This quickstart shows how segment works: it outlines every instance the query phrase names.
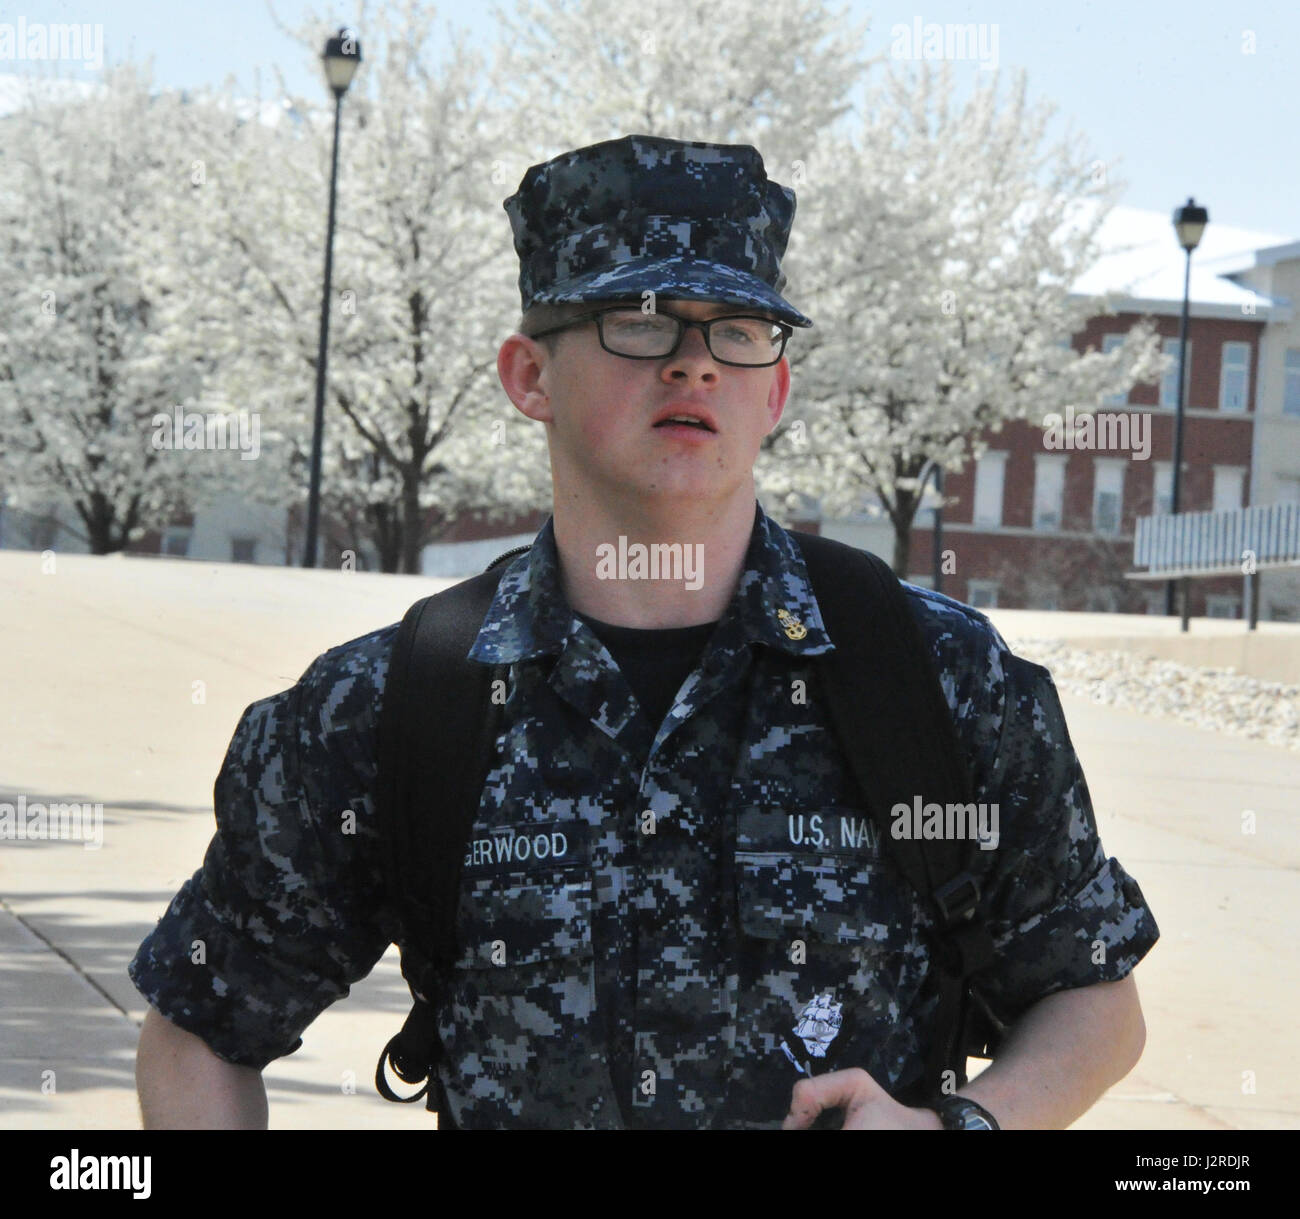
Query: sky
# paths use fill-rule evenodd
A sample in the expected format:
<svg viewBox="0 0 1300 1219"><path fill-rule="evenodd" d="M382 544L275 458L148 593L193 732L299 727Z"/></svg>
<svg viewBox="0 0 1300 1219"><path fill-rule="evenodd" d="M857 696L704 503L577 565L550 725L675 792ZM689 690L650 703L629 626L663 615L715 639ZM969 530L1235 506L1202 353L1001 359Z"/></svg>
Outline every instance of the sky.
<svg viewBox="0 0 1300 1219"><path fill-rule="evenodd" d="M1293 0L1075 0L1067 4L1027 0L855 0L846 7L859 20L869 17L868 50L889 58L924 50L930 26L973 23L980 38L972 54L956 63L958 82L972 83L996 68L1026 70L1031 96L1051 102L1071 128L1125 185L1123 204L1170 213L1191 194L1210 211L1210 220L1300 239L1300 92L1294 83L1300 61L1300 4ZM250 0L22 0L0 5L0 74L49 69L4 55L4 25L76 22L101 26L105 62L152 59L157 84L178 87L220 86L229 75L250 92L259 67L264 91L274 83L273 66L279 66L292 90L328 98L317 66L276 23L295 27L306 12L328 13L320 41L337 25L356 20L354 1ZM496 22L490 6L471 2L437 7L476 38L490 39ZM58 70L68 78L94 80L98 72L85 64L62 63ZM773 0L772 20L780 20L781 4ZM365 27L357 25L364 53ZM921 47L910 46L919 28Z"/></svg>

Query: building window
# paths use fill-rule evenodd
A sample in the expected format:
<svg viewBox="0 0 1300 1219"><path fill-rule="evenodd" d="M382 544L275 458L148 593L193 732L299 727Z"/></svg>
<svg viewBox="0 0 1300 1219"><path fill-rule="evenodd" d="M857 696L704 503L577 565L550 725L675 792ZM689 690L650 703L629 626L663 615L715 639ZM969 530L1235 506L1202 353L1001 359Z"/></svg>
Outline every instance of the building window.
<svg viewBox="0 0 1300 1219"><path fill-rule="evenodd" d="M1222 358L1219 409L1223 411L1246 412L1249 383L1250 344L1245 342L1225 342L1222 346Z"/></svg>
<svg viewBox="0 0 1300 1219"><path fill-rule="evenodd" d="M42 515L32 517L27 529L28 543L32 548L43 551L54 548L59 528L59 522L52 511Z"/></svg>
<svg viewBox="0 0 1300 1219"><path fill-rule="evenodd" d="M995 608L998 603L998 583L994 581L980 580L969 580L968 585L968 597L967 604L976 608Z"/></svg>
<svg viewBox="0 0 1300 1219"><path fill-rule="evenodd" d="M161 554L170 556L185 557L188 553L191 536L191 529L183 527L168 527L163 534Z"/></svg>
<svg viewBox="0 0 1300 1219"><path fill-rule="evenodd" d="M1225 618L1234 619L1239 617L1240 598L1230 595L1211 595L1206 597L1206 616L1212 618Z"/></svg>
<svg viewBox="0 0 1300 1219"><path fill-rule="evenodd" d="M1109 613L1116 612L1118 607L1118 599L1114 588L1107 586L1103 586L1089 589L1086 596L1085 612L1104 612Z"/></svg>
<svg viewBox="0 0 1300 1219"><path fill-rule="evenodd" d="M1300 348L1288 348L1285 354L1283 412L1292 415L1300 415Z"/></svg>
<svg viewBox="0 0 1300 1219"><path fill-rule="evenodd" d="M1167 338L1163 342L1163 353L1173 358L1169 368L1162 378L1160 386L1160 406L1176 410L1177 403L1179 368L1179 356L1180 340ZM1187 377L1190 382L1193 345L1189 340L1187 351Z"/></svg>
<svg viewBox="0 0 1300 1219"><path fill-rule="evenodd" d="M1034 512L1033 523L1035 529L1046 530L1059 530L1062 526L1065 466L1066 457L1057 455L1040 454L1035 456Z"/></svg>
<svg viewBox="0 0 1300 1219"><path fill-rule="evenodd" d="M1158 515L1172 513L1172 462L1156 462L1154 466L1153 505L1153 514Z"/></svg>
<svg viewBox="0 0 1300 1219"><path fill-rule="evenodd" d="M1005 451L987 451L979 458L976 469L973 524L997 527L1003 523L1003 502L1006 460L1009 454Z"/></svg>
<svg viewBox="0 0 1300 1219"><path fill-rule="evenodd" d="M1044 590L1034 593L1029 599L1030 604L1027 608L1044 611L1059 611L1059 592L1052 590Z"/></svg>
<svg viewBox="0 0 1300 1219"><path fill-rule="evenodd" d="M1147 615L1164 615L1166 603L1166 594L1162 591L1144 593L1145 611Z"/></svg>
<svg viewBox="0 0 1300 1219"><path fill-rule="evenodd" d="M1238 510L1242 507L1245 471L1242 467L1220 466L1216 465L1213 469L1213 511L1218 512Z"/></svg>
<svg viewBox="0 0 1300 1219"><path fill-rule="evenodd" d="M1102 354L1109 354L1123 344L1125 338L1125 334L1107 334L1102 337ZM1128 391L1113 394L1103 397L1103 406L1121 406L1127 404L1129 399Z"/></svg>
<svg viewBox="0 0 1300 1219"><path fill-rule="evenodd" d="M1100 534L1113 535L1120 533L1122 517L1124 471L1126 462L1118 460L1097 459L1094 464L1093 529Z"/></svg>
<svg viewBox="0 0 1300 1219"><path fill-rule="evenodd" d="M249 537L231 537L231 561L238 563L251 563L255 562L256 539Z"/></svg>

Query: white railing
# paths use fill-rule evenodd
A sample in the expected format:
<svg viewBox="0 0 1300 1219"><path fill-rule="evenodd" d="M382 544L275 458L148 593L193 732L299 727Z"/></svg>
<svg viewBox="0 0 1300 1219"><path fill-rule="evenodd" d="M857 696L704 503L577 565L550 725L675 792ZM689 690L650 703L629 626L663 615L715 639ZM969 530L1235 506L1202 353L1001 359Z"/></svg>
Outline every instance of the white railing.
<svg viewBox="0 0 1300 1219"><path fill-rule="evenodd" d="M1137 518L1134 545L1134 564L1150 571L1133 574L1138 578L1171 575L1249 574L1252 564L1255 569L1300 564L1300 504L1280 504L1217 512L1165 514Z"/></svg>

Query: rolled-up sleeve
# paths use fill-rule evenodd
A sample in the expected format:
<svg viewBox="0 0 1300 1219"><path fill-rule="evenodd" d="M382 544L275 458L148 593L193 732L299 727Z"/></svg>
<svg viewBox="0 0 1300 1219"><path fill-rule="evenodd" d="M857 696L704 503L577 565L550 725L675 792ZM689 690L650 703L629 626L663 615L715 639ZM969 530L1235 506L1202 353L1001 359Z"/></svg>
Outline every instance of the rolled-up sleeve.
<svg viewBox="0 0 1300 1219"><path fill-rule="evenodd" d="M395 625L319 656L293 688L254 703L243 713L213 789L217 828L200 868L180 889L127 968L138 991L170 1021L202 1038L221 1059L258 1068L299 1048L305 1027L370 971L388 946L393 930L380 902L383 892L372 794L376 769L375 723Z"/></svg>
<svg viewBox="0 0 1300 1219"><path fill-rule="evenodd" d="M1068 732L1060 701L1049 671L1007 651L1001 657L1004 676L1001 725L996 754L979 799L998 805L999 837L994 850L975 852L976 866L984 872L985 901L996 952L995 963L978 975L977 989L998 1018L1009 1025L1032 1004L1054 992L1124 978L1156 942L1160 931L1136 881L1102 849L1086 780Z"/></svg>

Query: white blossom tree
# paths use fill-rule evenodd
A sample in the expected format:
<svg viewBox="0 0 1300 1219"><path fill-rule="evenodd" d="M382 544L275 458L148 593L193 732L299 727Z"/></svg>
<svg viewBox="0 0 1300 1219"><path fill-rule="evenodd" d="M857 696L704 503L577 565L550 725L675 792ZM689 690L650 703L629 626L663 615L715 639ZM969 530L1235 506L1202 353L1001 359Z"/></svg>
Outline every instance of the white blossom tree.
<svg viewBox="0 0 1300 1219"><path fill-rule="evenodd" d="M364 539L374 546L384 570L418 572L420 551L464 511L478 509L501 514L532 503L543 493L546 471L539 447L505 400L495 379L496 346L512 327L514 268L500 166L502 114L483 58L455 35L440 53L433 48L435 13L409 0L369 13L361 37L363 62L343 105L322 490L326 534L341 549ZM226 355L231 391L273 419L285 445L285 492L305 498L320 314L320 285L333 115L314 102L292 97L282 122L242 125L226 154L209 167L194 222L204 235L187 274L203 304L197 324ZM315 56L330 24L318 16L298 31L305 50Z"/></svg>
<svg viewBox="0 0 1300 1219"><path fill-rule="evenodd" d="M173 237L159 221L168 194L186 189L176 153L181 98L153 93L147 76L129 66L107 72L102 86L85 98L71 98L37 88L25 110L4 119L3 190L0 194L0 297L5 303L0 328L0 471L13 506L60 495L74 506L92 554L116 552L187 505L206 472L183 451L158 447L154 417L200 399L205 372L164 319L164 302L151 284L151 269L175 257Z"/></svg>
<svg viewBox="0 0 1300 1219"><path fill-rule="evenodd" d="M750 143L761 150L771 177L788 184L816 137L849 113L853 91L863 80L866 23L851 21L846 9L817 0L789 0L778 7L761 0L642 0L631 8L618 0L522 0L502 20L503 86L516 111L520 149L535 162L582 145L633 133L682 139Z"/></svg>
<svg viewBox="0 0 1300 1219"><path fill-rule="evenodd" d="M1155 376L1163 359L1149 327L1138 327L1112 353L1074 353L1068 341L1103 304L1071 296L1070 285L1096 256L1095 235L1115 191L1100 164L1071 139L1045 145L1050 108L1030 105L1023 75L1004 96L996 77L975 88L965 105L954 105L950 72L894 71L872 93L864 125L846 135L830 133L810 159L801 204L800 282L811 291L806 310L817 322L797 369L798 401L765 443L758 467L761 486L788 499L815 494L825 516L851 514L871 495L878 496L895 529L894 569L907 575L911 524L923 492L916 482L930 459L952 470L983 450L985 429L996 432L1009 420L1037 421L1071 403L1079 410L1095 409L1103 397Z"/></svg>

